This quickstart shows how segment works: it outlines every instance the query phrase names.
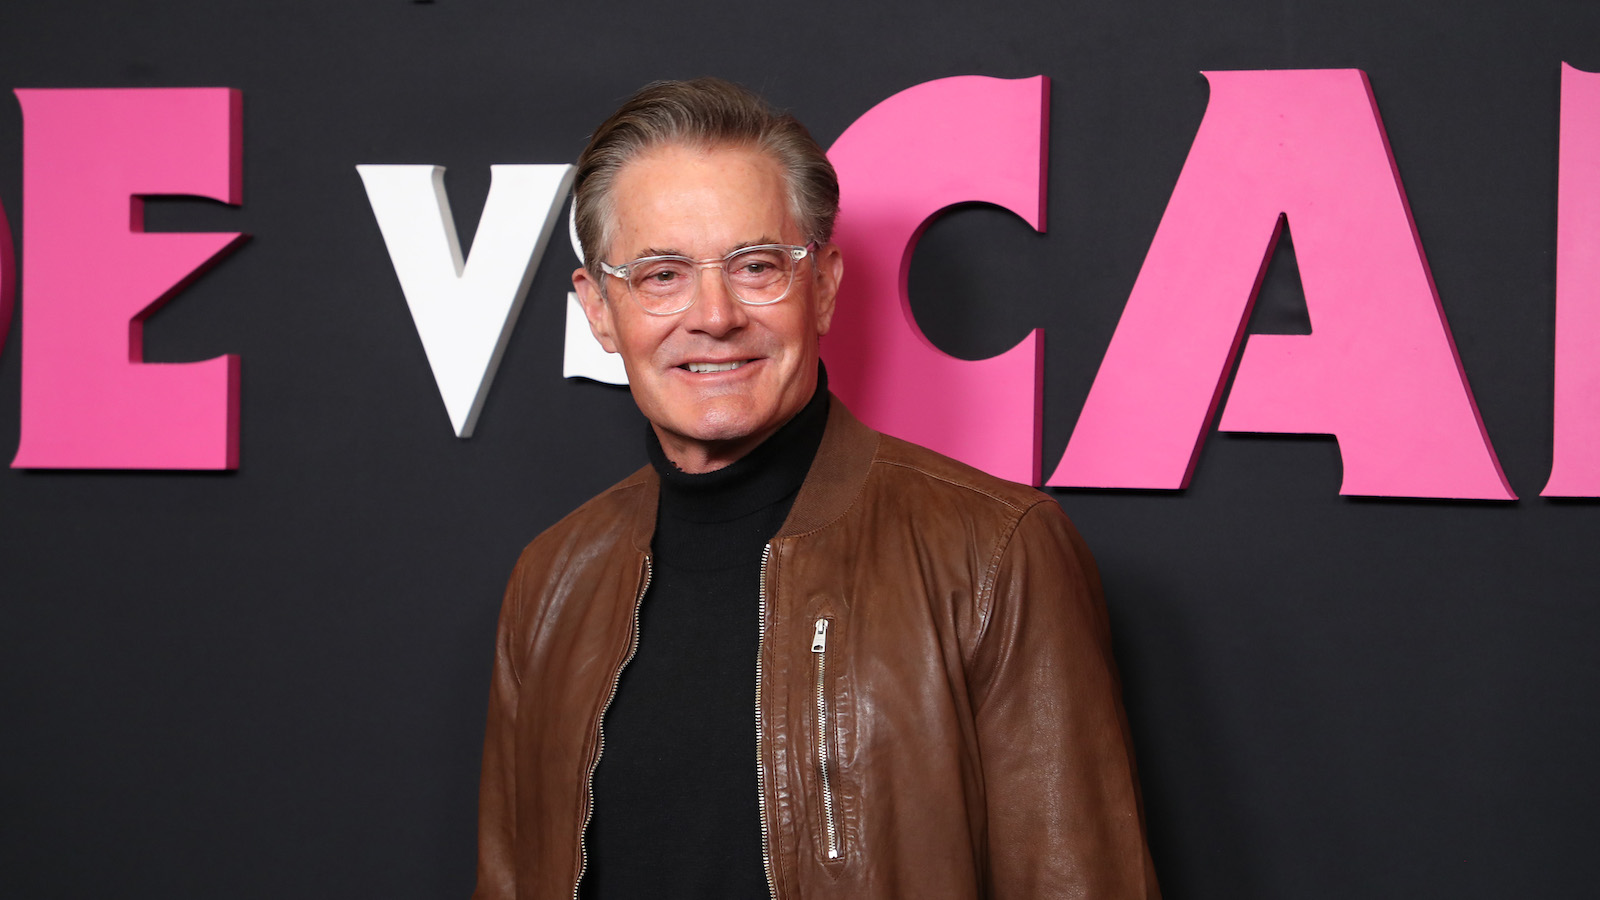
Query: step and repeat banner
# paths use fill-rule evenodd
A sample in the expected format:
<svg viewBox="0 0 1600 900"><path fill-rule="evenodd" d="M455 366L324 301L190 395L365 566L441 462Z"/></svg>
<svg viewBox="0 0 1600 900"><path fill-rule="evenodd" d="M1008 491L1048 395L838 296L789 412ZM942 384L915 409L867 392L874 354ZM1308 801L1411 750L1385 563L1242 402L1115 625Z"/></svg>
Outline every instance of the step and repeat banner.
<svg viewBox="0 0 1600 900"><path fill-rule="evenodd" d="M1166 897L1586 896L1600 795L1600 305L1600 7L1564 2L1095 4L819 3L796 6L414 2L105 4L71 0L0 8L0 470L0 896L464 898L473 888L478 764L501 586L521 546L581 502L645 462L645 429L618 364L591 339L569 289L579 258L569 224L572 165L594 127L644 82L715 74L754 88L807 123L840 172L845 280L824 355L834 390L869 424L1053 494L1077 523L1100 562L1141 772L1152 850Z"/></svg>

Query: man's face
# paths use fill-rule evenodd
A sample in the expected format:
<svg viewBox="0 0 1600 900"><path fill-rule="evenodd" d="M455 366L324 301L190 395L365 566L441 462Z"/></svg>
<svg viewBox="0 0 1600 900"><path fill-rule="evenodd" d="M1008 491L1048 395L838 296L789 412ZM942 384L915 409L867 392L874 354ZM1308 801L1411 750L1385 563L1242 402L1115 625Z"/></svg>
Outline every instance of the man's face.
<svg viewBox="0 0 1600 900"><path fill-rule="evenodd" d="M744 306L728 292L721 272L713 267L699 271L698 299L685 312L664 316L649 315L633 301L623 280L603 274L604 290L581 268L572 276L594 334L606 350L621 354L635 401L652 424L667 456L685 472L712 471L741 458L801 409L815 391L819 337L828 330L842 265L838 249L829 243L800 263L787 297L769 306ZM673 254L698 259L718 259L743 246L770 243L802 245L807 242L791 216L781 166L759 150L732 147L706 150L671 145L648 151L623 167L614 181L612 235L602 259L614 266L645 256ZM726 371L693 372L691 364L739 364Z"/></svg>

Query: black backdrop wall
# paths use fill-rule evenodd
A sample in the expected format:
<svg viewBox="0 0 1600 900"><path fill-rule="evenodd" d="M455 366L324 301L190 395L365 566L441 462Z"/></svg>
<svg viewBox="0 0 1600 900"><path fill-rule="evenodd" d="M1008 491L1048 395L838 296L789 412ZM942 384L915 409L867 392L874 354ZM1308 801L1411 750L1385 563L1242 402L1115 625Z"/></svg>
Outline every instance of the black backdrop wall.
<svg viewBox="0 0 1600 900"><path fill-rule="evenodd" d="M1488 429L1519 501L1501 504L1341 498L1333 439L1211 434L1185 493L1056 491L1099 555L1142 768L1152 847L1169 898L1590 897L1600 830L1594 557L1600 506L1539 499L1550 461L1558 64L1600 71L1600 8L1589 2L1284 2L884 4L381 2L32 2L0 8L0 87L233 86L245 95L245 201L237 210L199 199L152 201L148 229L245 231L255 237L148 323L146 359L181 362L233 352L243 356L242 465L234 474L0 471L0 896L9 897L461 898L472 889L477 764L499 590L520 545L571 507L643 461L642 422L622 389L561 379L561 326L571 253L557 240L540 270L473 439L454 438L354 166L359 163L441 163L464 240L473 232L493 163L569 162L614 103L648 79L715 73L751 85L801 115L825 145L870 106L907 86L949 74L1052 77L1047 234L997 209L961 209L928 230L910 280L918 321L944 350L970 359L1003 351L1034 326L1047 330L1044 461L1059 459L1208 100L1200 69L1360 67L1369 73L1450 324ZM1292 251L1279 249L1251 329L1305 328ZM14 99L0 102L0 197L21 241L21 116ZM0 352L0 452L16 446L23 298L18 322Z"/></svg>

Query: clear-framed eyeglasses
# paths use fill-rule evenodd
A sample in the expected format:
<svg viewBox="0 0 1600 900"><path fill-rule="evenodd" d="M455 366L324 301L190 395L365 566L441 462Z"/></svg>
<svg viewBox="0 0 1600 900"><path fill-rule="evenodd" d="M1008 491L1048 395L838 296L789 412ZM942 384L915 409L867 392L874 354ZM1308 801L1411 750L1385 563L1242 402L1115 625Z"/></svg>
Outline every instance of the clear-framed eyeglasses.
<svg viewBox="0 0 1600 900"><path fill-rule="evenodd" d="M727 291L740 303L752 306L764 306L779 302L788 295L801 262L817 250L816 242L804 245L764 244L740 248L719 259L696 259L675 255L651 256L637 259L620 266L612 266L602 261L598 264L604 272L625 282L631 297L648 314L661 316L672 315L688 309L698 300L701 269L720 268Z"/></svg>

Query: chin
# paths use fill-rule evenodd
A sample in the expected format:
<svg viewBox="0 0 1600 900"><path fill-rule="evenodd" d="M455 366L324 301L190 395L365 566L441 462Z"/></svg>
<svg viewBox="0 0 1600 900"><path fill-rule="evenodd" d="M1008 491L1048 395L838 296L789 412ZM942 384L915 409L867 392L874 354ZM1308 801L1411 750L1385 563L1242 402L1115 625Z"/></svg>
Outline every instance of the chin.
<svg viewBox="0 0 1600 900"><path fill-rule="evenodd" d="M694 440L705 442L722 442L743 440L765 428L770 417L758 415L744 403L714 403L700 410L688 421L684 423L686 427L681 433Z"/></svg>
<svg viewBox="0 0 1600 900"><path fill-rule="evenodd" d="M699 421L684 432L685 436L701 442L711 443L716 442L732 442L746 439L760 430L760 424L743 418L735 420L720 419Z"/></svg>

